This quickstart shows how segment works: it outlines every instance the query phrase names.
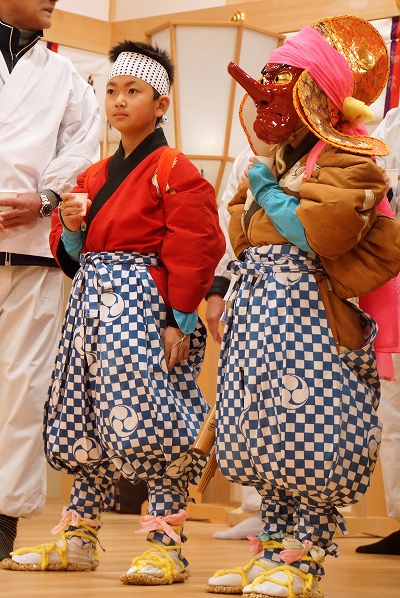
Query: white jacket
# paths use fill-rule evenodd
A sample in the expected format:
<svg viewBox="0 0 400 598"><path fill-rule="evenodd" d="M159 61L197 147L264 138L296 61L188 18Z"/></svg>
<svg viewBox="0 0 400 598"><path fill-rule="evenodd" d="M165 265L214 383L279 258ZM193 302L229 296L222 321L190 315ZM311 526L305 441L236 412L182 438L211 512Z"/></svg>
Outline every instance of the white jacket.
<svg viewBox="0 0 400 598"><path fill-rule="evenodd" d="M91 86L82 79L68 58L63 57L42 46L34 45L17 63L13 70L9 72L3 57L0 52L0 189L35 193L41 189L50 189L59 194L69 191L75 183L77 175L98 159L100 120L98 104ZM51 218L40 218L30 224L0 232L0 252L6 252L51 257L48 240Z"/></svg>

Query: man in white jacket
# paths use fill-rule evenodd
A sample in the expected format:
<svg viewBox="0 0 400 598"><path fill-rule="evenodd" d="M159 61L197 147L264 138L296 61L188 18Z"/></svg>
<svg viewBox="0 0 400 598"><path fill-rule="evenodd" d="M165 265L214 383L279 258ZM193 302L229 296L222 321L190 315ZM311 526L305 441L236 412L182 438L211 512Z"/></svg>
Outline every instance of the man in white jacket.
<svg viewBox="0 0 400 598"><path fill-rule="evenodd" d="M9 556L15 540L18 518L38 515L43 509L46 492L46 475L42 433L43 408L55 356L61 318L63 275L52 258L48 244L51 212L58 203L61 194L70 190L77 175L98 159L99 135L99 108L92 89L79 75L69 60L37 43L49 27L57 0L0 0L0 191L11 192L0 199L0 561Z"/></svg>

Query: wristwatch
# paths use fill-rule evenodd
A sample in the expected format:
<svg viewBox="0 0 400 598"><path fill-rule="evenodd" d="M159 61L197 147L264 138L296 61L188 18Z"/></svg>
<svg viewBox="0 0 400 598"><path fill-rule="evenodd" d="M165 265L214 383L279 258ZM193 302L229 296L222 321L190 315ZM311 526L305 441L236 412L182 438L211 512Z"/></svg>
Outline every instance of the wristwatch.
<svg viewBox="0 0 400 598"><path fill-rule="evenodd" d="M39 193L40 199L41 197L42 206L39 212L41 218L42 217L43 218L50 217L52 213L53 209L52 205L48 198L46 194L42 193Z"/></svg>

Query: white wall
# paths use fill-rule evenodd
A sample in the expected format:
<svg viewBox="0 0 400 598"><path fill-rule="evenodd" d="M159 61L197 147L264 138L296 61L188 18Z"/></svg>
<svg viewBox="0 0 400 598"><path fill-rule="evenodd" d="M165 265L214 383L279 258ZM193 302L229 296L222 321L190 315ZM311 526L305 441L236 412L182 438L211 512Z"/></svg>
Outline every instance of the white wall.
<svg viewBox="0 0 400 598"><path fill-rule="evenodd" d="M145 0L116 0L116 15L115 17L117 21L142 18L152 16L195 10L220 6L226 6L226 0ZM66 1L67 0L60 0L59 4ZM78 3L79 0L74 0ZM88 4L88 0L85 0Z"/></svg>
<svg viewBox="0 0 400 598"><path fill-rule="evenodd" d="M57 3L56 8L67 12L98 19L108 21L109 15L109 0L59 0ZM132 0L123 0L125 3L130 4Z"/></svg>

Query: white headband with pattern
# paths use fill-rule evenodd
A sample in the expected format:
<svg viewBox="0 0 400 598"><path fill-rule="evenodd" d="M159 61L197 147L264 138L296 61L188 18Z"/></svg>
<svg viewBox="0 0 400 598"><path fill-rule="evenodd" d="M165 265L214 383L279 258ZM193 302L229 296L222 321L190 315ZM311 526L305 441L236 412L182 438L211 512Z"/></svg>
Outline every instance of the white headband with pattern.
<svg viewBox="0 0 400 598"><path fill-rule="evenodd" d="M133 76L143 80L149 84L161 95L169 95L170 91L170 81L166 69L157 61L143 54L131 52L122 52L112 66L108 77L107 82L114 77L124 75Z"/></svg>

